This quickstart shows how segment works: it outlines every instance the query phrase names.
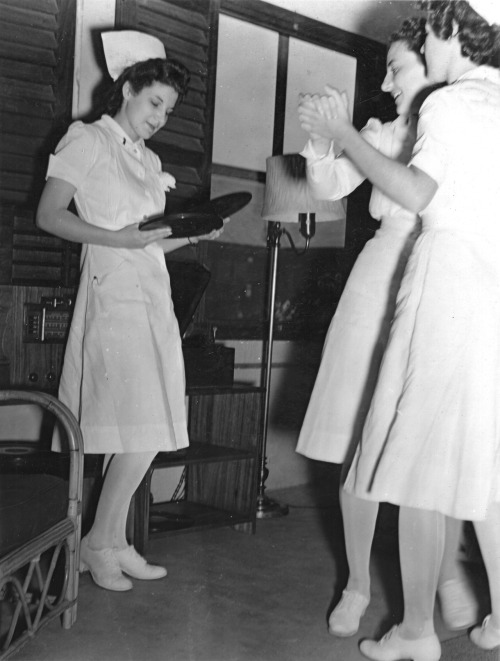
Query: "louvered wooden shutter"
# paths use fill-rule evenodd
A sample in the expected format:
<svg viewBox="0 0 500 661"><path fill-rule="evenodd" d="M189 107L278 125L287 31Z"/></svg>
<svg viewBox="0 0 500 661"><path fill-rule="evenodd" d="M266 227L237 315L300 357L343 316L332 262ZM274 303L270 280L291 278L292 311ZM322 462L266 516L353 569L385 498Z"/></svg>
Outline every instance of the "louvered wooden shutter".
<svg viewBox="0 0 500 661"><path fill-rule="evenodd" d="M0 0L0 228L0 235L7 237L12 250L2 255L1 282L63 284L68 285L73 275L66 268L70 262L74 263L77 249L37 230L34 224L34 214L45 179L48 157L69 124L71 115L76 0ZM73 253L68 262L68 250Z"/></svg>
<svg viewBox="0 0 500 661"><path fill-rule="evenodd" d="M210 193L210 167L211 163L215 82L215 69L216 41L213 37L217 24L212 0L122 0L117 3L116 24L117 29L137 29L153 35L162 40L169 56L179 60L192 72L188 94L176 108L165 127L148 144L162 159L163 169L174 174L178 187L167 196L167 210L171 212L184 208L190 203L208 198Z"/></svg>

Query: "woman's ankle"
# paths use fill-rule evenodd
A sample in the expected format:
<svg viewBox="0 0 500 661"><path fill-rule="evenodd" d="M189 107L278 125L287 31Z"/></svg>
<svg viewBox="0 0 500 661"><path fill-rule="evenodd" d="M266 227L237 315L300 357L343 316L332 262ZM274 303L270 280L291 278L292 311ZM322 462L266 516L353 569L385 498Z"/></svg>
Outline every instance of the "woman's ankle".
<svg viewBox="0 0 500 661"><path fill-rule="evenodd" d="M112 546L111 544L106 542L106 540L101 538L90 531L85 537L87 546L90 550L95 551L101 551L107 548L111 548Z"/></svg>
<svg viewBox="0 0 500 661"><path fill-rule="evenodd" d="M415 640L429 637L435 634L434 624L433 620L429 620L418 622L405 618L399 628L399 633L400 637L406 640Z"/></svg>
<svg viewBox="0 0 500 661"><path fill-rule="evenodd" d="M357 580L349 578L345 590L351 592L355 592L364 596L369 600L370 598L370 584L365 582L361 582Z"/></svg>
<svg viewBox="0 0 500 661"><path fill-rule="evenodd" d="M489 625L494 629L498 631L500 631L500 614L492 613L491 614L489 620Z"/></svg>

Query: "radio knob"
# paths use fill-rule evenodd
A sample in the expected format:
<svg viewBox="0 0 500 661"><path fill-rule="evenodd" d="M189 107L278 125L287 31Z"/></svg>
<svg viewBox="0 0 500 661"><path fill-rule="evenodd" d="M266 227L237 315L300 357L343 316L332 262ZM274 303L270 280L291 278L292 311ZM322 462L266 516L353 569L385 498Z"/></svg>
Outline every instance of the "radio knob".
<svg viewBox="0 0 500 661"><path fill-rule="evenodd" d="M49 372L48 374L47 372L46 379L47 381L51 382L55 381L56 377L54 372Z"/></svg>
<svg viewBox="0 0 500 661"><path fill-rule="evenodd" d="M38 378L38 374L35 372L31 372L28 377L29 381L32 382L37 382L39 377Z"/></svg>

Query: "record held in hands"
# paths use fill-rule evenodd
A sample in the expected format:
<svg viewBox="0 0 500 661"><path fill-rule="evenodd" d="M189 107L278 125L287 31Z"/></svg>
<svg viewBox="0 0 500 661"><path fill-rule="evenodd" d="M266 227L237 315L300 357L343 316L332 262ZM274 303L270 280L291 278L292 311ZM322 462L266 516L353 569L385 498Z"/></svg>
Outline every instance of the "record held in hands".
<svg viewBox="0 0 500 661"><path fill-rule="evenodd" d="M139 225L140 231L147 231L169 227L172 229L172 234L167 238L171 239L193 237L206 235L215 230L223 228L223 218L215 214L192 212L176 213L154 217L143 221Z"/></svg>
<svg viewBox="0 0 500 661"><path fill-rule="evenodd" d="M252 193L244 191L227 194L196 206L188 211L158 216L144 220L139 225L140 231L147 231L171 226L172 234L167 238L186 238L206 235L223 227L223 220L240 210L249 203L252 198Z"/></svg>
<svg viewBox="0 0 500 661"><path fill-rule="evenodd" d="M247 205L252 200L252 194L249 192L244 191L240 192L236 192L220 196L197 206L190 210L203 213L212 213L224 218L228 218Z"/></svg>

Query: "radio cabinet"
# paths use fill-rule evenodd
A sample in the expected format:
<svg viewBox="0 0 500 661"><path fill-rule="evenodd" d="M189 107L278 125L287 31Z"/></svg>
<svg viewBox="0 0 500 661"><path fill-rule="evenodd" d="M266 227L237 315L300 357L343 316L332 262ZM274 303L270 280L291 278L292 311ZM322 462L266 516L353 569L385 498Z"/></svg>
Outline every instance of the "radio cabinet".
<svg viewBox="0 0 500 661"><path fill-rule="evenodd" d="M0 288L0 331L3 337L2 350L8 365L7 386L12 387L30 388L56 394L63 360L70 311L64 305L53 308L49 305L44 305L41 301L50 301L62 298L69 299L74 295L74 290L52 287L17 286Z"/></svg>

